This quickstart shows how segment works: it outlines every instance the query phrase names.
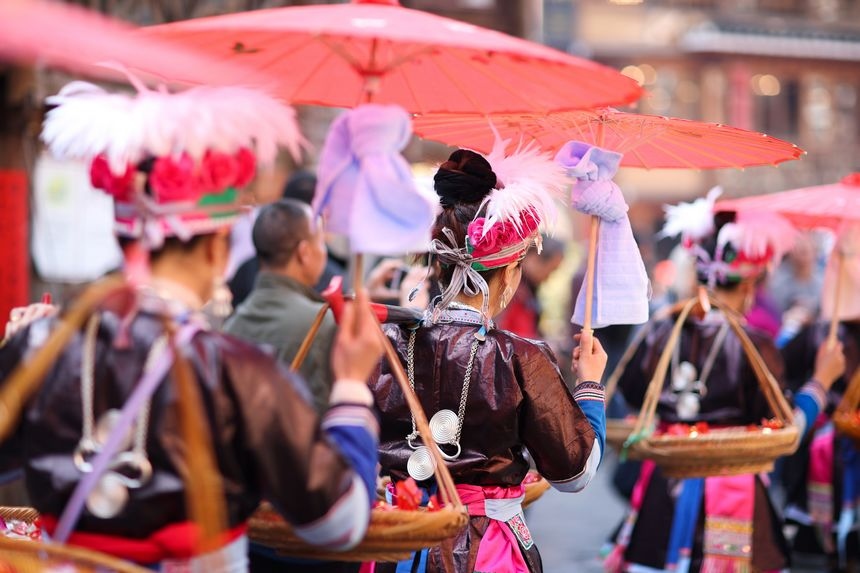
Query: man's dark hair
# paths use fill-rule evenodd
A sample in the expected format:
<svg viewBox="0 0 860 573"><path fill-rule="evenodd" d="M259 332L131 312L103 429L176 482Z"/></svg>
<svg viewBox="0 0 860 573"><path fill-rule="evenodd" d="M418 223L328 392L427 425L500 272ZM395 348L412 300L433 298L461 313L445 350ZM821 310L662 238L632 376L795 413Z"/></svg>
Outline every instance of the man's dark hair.
<svg viewBox="0 0 860 573"><path fill-rule="evenodd" d="M281 196L285 199L295 199L307 204L312 204L315 193L317 179L314 173L304 170L299 170L292 175L287 182Z"/></svg>
<svg viewBox="0 0 860 573"><path fill-rule="evenodd" d="M294 199L283 199L262 208L253 227L252 236L254 246L261 265L271 267L282 267L289 262L300 242L309 236L311 228L307 204Z"/></svg>

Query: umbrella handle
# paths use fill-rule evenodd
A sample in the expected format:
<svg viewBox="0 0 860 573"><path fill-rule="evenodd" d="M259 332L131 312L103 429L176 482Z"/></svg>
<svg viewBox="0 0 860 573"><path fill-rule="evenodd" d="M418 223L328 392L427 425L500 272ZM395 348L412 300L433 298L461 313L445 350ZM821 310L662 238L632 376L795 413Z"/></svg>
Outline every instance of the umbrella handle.
<svg viewBox="0 0 860 573"><path fill-rule="evenodd" d="M836 249L837 263L837 274L832 313L827 341L829 347L832 347L837 341L837 333L839 321L839 306L843 280L844 276L844 255L841 250Z"/></svg>
<svg viewBox="0 0 860 573"><path fill-rule="evenodd" d="M586 289L585 308L584 318L582 328L582 332L592 332L593 299L595 282L596 253L599 235L600 218L595 215L590 215L590 233L585 280L584 285Z"/></svg>

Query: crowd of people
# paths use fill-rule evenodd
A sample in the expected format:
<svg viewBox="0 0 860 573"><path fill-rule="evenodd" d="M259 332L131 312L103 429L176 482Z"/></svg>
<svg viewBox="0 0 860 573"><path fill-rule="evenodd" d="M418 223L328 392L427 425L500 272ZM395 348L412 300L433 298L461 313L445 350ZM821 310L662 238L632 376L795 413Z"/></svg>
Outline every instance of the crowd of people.
<svg viewBox="0 0 860 573"><path fill-rule="evenodd" d="M415 258L377 260L336 323L321 294L333 277L349 275L343 255L312 208L314 175L300 172L287 185L282 199L241 216L234 188L248 177L223 176L225 166L256 160L244 148L233 157L214 147L201 156L201 175L183 187L176 182L182 167L174 154L148 155L109 170L103 157L92 158L93 184L112 195L135 304L99 308L59 354L0 447L0 472L6 482L24 477L29 503L41 513L44 538L97 550L161 571L356 571L370 564L295 559L248 541L246 522L264 499L291 524L299 538L334 552L355 546L365 534L381 477L390 478L386 498L396 503L398 483L414 480L425 505L435 498L434 467L419 439L414 416L382 347L390 344L427 416L436 442L470 516L468 527L441 545L416 552L404 563L375 563L373 571L540 572L544 568L521 507L526 475L533 467L559 492L581 492L595 475L607 451L604 379L636 331L632 326L572 333L558 349L542 341L540 286L562 265L566 244L543 233L556 205L549 198L561 179L550 156L539 169L533 156L520 172L511 153L503 182L487 156L459 149L439 166L434 179L439 205L427 252ZM816 236L785 239L746 225L731 212L713 215L706 229L681 229L681 248L692 262L676 282L703 285L719 303L719 309L704 304L681 328L657 408L661 430L675 424L754 427L772 416L740 339L728 326L737 318L791 402L802 439L796 454L780 462L774 475L750 474L683 479L667 477L653 462L622 466L630 475L630 512L611 538L605 564L609 573L646 571L733 572L787 570L796 551L825 554L833 571L857 565L860 550L856 532L860 468L854 444L834 433L830 418L860 361L860 327L844 320L833 344L818 320L822 288L822 251ZM216 546L200 552L198 527L186 506L186 493L195 483L188 470L177 386L159 380L176 378L174 352L187 360L196 381L223 492L226 529ZM40 304L13 312L0 353L0 388L36 355L62 322L56 306ZM675 325L676 311L653 323L621 375L613 414L637 413ZM377 325L370 302L416 307L423 318L418 323ZM213 321L229 287L237 307ZM313 342L294 371L290 367L313 328ZM799 526L790 540L784 535L786 522ZM784 251L782 265L768 271Z"/></svg>

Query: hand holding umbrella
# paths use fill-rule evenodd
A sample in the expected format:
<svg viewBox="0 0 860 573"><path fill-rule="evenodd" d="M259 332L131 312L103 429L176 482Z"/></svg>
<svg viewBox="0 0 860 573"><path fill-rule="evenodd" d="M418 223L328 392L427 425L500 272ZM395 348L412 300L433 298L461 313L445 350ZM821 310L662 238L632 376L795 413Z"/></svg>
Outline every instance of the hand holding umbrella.
<svg viewBox="0 0 860 573"><path fill-rule="evenodd" d="M585 281L577 299L572 321L582 325L584 331L612 324L633 324L646 322L648 318L648 277L627 216L628 207L618 186L612 180L622 159L621 154L599 148L583 142L571 141L562 147L555 158L567 170L569 176L576 179L572 189L572 206L577 210L591 216L591 232Z"/></svg>

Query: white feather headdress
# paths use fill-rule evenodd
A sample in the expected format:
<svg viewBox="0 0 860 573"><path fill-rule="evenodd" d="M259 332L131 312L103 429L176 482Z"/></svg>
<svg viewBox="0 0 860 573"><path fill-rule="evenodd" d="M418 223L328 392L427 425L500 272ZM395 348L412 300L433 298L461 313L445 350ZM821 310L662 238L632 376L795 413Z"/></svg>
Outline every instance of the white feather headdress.
<svg viewBox="0 0 860 573"><path fill-rule="evenodd" d="M680 235L687 241L698 241L714 233L714 204L724 190L718 186L711 189L704 198L699 198L690 203L684 202L674 205L668 205L664 206L666 217L665 223L658 236L663 237L674 237Z"/></svg>
<svg viewBox="0 0 860 573"><path fill-rule="evenodd" d="M137 94L109 93L100 87L86 82L72 82L46 101L58 106L47 113L41 138L55 155L75 159L90 159L103 154L115 174L124 173L127 167L148 157L187 154L197 161L209 150L232 153L243 147L253 151L259 163L270 163L275 157L279 146L284 146L297 159L305 143L297 124L294 109L259 91L240 87L218 87L200 86L176 94L150 90L139 84Z"/></svg>
<svg viewBox="0 0 860 573"><path fill-rule="evenodd" d="M509 154L504 153L511 141L502 139L497 135L493 149L486 157L497 177L497 188L492 191L483 202L486 208L483 231L485 235L495 224L510 221L519 232L523 233L522 218L524 212L530 213L538 220L540 231L546 232L552 229L557 220L558 214L557 200L562 199L565 188L570 184L563 167L555 161L551 154L541 151L535 143L524 145L521 141L513 153Z"/></svg>
<svg viewBox="0 0 860 573"><path fill-rule="evenodd" d="M756 260L764 259L778 260L793 247L797 239L798 231L788 220L778 214L770 212L746 212L742 211L737 213L735 222L725 224L720 230L717 236L717 247L721 252L729 243L739 252L744 254L746 258Z"/></svg>

